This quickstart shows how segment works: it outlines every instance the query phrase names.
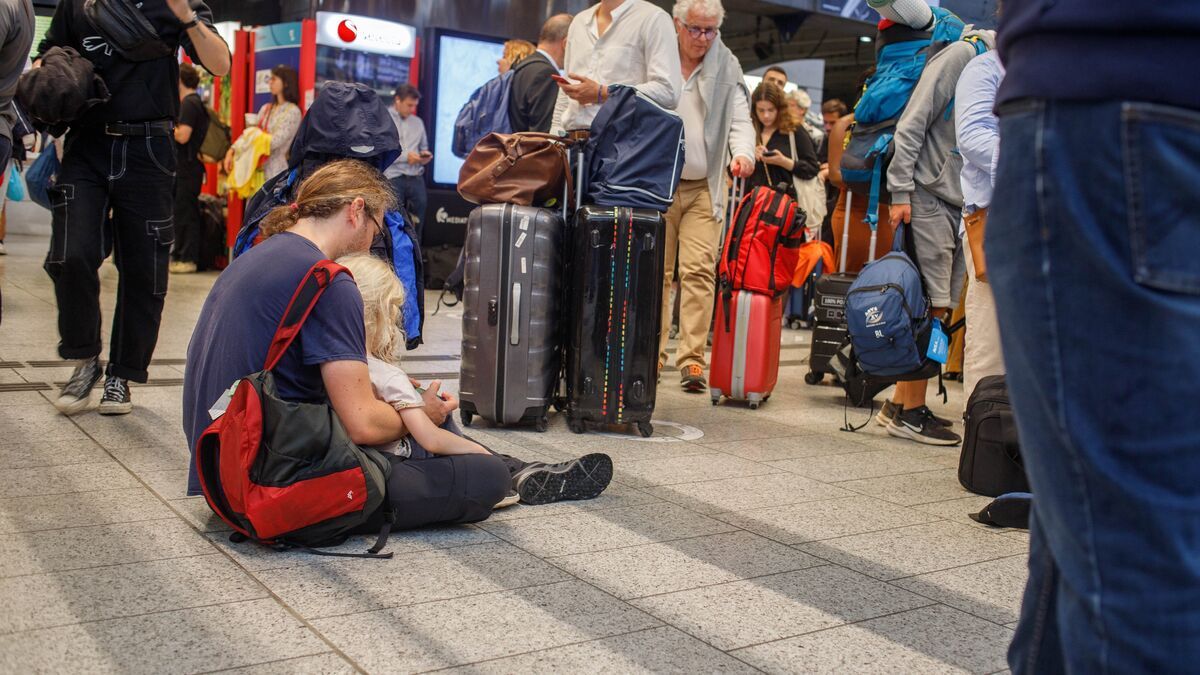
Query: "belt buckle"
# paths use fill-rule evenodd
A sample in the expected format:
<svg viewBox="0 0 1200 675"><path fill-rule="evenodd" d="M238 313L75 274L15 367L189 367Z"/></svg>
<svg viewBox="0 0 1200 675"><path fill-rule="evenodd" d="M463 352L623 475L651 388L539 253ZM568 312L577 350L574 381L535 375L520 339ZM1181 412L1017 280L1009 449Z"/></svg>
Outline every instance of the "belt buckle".
<svg viewBox="0 0 1200 675"><path fill-rule="evenodd" d="M124 135L114 130L115 124L106 124L104 128L105 132L107 136L119 137Z"/></svg>

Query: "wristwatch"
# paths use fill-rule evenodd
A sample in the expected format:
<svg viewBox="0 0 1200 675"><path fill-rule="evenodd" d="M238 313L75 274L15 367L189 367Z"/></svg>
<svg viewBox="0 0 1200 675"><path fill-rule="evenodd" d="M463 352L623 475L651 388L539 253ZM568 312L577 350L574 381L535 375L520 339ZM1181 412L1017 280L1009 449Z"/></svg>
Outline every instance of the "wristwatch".
<svg viewBox="0 0 1200 675"><path fill-rule="evenodd" d="M182 29L186 31L198 25L199 21L199 17L197 12L193 9L191 12L190 18L182 24Z"/></svg>

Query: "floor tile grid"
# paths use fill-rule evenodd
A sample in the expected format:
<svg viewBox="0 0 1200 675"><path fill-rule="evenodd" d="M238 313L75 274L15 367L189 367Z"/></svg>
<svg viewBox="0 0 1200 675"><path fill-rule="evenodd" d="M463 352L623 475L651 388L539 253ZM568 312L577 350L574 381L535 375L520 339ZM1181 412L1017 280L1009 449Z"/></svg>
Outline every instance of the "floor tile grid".
<svg viewBox="0 0 1200 675"><path fill-rule="evenodd" d="M271 589L260 581L256 575L245 568L232 555L212 544L213 551L222 555L263 589L270 598L310 631L334 653L361 672L366 672L302 615L291 607ZM175 518L182 522L202 536L203 532L184 517L174 504L156 491L112 453L109 449L92 436L73 418L66 418L84 434L103 449L110 457L139 483L148 490L173 513ZM173 609L149 612L142 614L122 616L122 619L166 613L178 610ZM240 603L243 599L229 602L186 608L193 609ZM48 394L42 392L48 402L52 402ZM249 665L264 665L271 662ZM78 624L89 623L81 620Z"/></svg>

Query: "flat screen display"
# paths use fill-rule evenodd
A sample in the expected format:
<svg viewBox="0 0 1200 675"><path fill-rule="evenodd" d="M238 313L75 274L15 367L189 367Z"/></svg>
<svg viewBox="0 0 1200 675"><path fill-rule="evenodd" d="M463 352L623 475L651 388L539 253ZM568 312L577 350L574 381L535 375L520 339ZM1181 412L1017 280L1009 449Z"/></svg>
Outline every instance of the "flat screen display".
<svg viewBox="0 0 1200 675"><path fill-rule="evenodd" d="M819 9L824 12L852 19L874 23L879 21L880 15L867 4L866 0L821 0L818 4ZM940 0L925 0L932 6L940 6Z"/></svg>
<svg viewBox="0 0 1200 675"><path fill-rule="evenodd" d="M366 84L390 102L395 89L399 84L408 82L411 59L402 57L324 46L317 46L316 79L318 86L325 81L336 81Z"/></svg>
<svg viewBox="0 0 1200 675"><path fill-rule="evenodd" d="M480 36L468 36L460 33L450 34L445 33L437 35L436 80L433 105L434 146L432 167L434 183L456 185L463 160L455 156L451 150L454 126L458 113L474 91L490 79L499 76L497 62L502 55L503 49L502 39ZM421 104L421 115L429 114L430 107Z"/></svg>

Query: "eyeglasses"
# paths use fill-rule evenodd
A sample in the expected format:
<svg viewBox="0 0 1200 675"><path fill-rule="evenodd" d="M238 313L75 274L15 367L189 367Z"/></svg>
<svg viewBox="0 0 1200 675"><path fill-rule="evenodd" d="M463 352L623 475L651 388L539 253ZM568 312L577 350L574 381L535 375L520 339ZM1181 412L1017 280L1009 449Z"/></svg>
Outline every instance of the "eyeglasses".
<svg viewBox="0 0 1200 675"><path fill-rule="evenodd" d="M386 231L383 224L376 216L372 215L364 209L364 213L374 222L376 229L378 237L386 238Z"/></svg>
<svg viewBox="0 0 1200 675"><path fill-rule="evenodd" d="M681 26L686 29L690 36L694 39L701 39L702 37L710 42L716 39L720 29L714 28L704 28L692 26L681 22Z"/></svg>

